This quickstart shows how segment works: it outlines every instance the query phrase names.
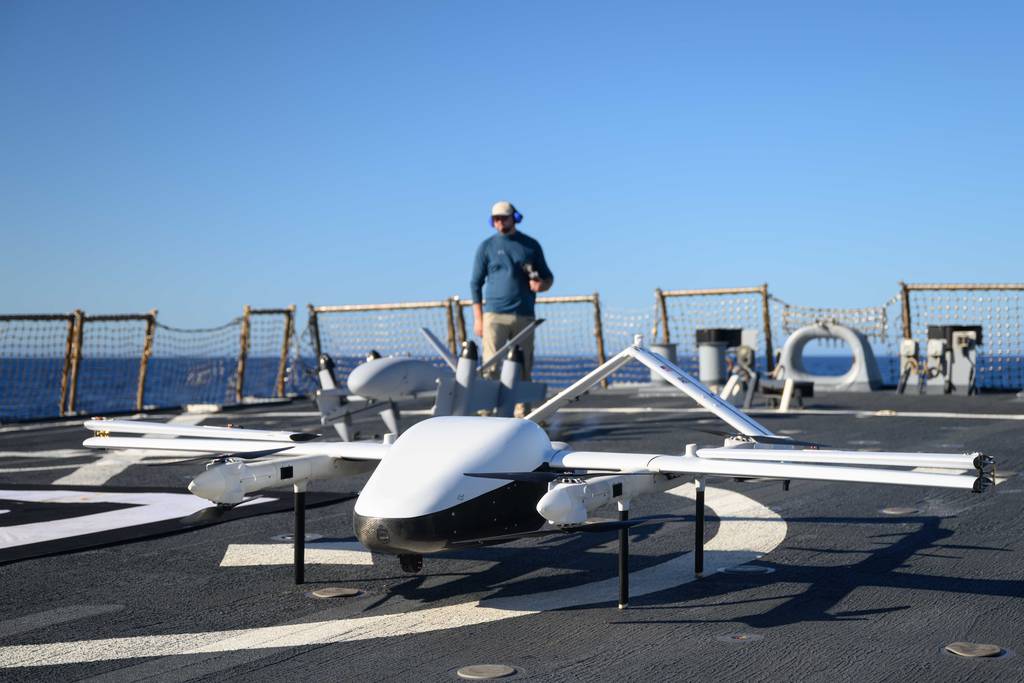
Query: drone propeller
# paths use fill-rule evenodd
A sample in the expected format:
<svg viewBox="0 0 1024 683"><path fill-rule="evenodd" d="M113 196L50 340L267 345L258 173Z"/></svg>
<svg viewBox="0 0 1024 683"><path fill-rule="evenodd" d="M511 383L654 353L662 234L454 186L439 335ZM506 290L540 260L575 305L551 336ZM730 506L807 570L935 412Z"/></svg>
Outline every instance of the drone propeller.
<svg viewBox="0 0 1024 683"><path fill-rule="evenodd" d="M514 540L522 538L536 537L556 534L581 533L597 533L620 530L642 525L672 521L681 521L686 518L676 515L652 515L625 520L614 520L562 527L548 526L534 531L522 532L454 542L453 545L474 545L488 543L496 543Z"/></svg>
<svg viewBox="0 0 1024 683"><path fill-rule="evenodd" d="M706 429L702 428L698 429L695 428L696 431L726 438L736 438L748 440L761 444L770 445L788 445L803 446L814 449L827 448L831 447L818 443L792 439L788 437L780 436L754 435L745 435L737 433L720 430Z"/></svg>
<svg viewBox="0 0 1024 683"><path fill-rule="evenodd" d="M489 479L497 479L529 483L548 483L562 479L571 478L586 479L604 476L644 475L651 476L652 472L622 472L617 470L599 471L591 471L584 473L575 473L563 471L545 470L539 470L528 472L506 472L484 473L464 473L464 476Z"/></svg>
<svg viewBox="0 0 1024 683"><path fill-rule="evenodd" d="M257 451L230 453L222 453L214 455L205 455L189 458L167 462L155 463L147 463L148 466L159 466L176 465L196 462L207 461L211 463L218 463L223 462L229 458L248 459L256 459L273 455L291 448L291 446L284 447Z"/></svg>

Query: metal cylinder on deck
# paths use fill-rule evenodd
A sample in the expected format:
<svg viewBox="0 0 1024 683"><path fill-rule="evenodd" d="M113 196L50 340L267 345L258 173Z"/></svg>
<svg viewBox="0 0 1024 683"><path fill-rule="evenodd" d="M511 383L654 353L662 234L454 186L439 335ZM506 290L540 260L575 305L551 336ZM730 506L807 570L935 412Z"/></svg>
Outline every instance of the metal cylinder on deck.
<svg viewBox="0 0 1024 683"><path fill-rule="evenodd" d="M662 356L673 363L677 363L677 345L674 343L660 343L658 344L651 344L648 348L653 352ZM653 371L650 374L650 382L652 385L663 384L667 384L667 381L660 375Z"/></svg>
<svg viewBox="0 0 1024 683"><path fill-rule="evenodd" d="M698 352L699 372L699 381L708 386L722 386L727 380L726 356L727 349L739 346L742 342L742 330L727 328L696 329L696 340Z"/></svg>

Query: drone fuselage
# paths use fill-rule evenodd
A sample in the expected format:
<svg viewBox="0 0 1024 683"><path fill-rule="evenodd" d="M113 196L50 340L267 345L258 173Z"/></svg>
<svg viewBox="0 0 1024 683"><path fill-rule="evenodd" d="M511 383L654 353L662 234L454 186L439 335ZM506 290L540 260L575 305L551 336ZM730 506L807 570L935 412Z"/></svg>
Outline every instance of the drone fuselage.
<svg viewBox="0 0 1024 683"><path fill-rule="evenodd" d="M519 419L466 417L438 417L418 423L398 438L371 476L356 502L353 521L355 533L360 542L372 551L393 554L428 554L473 540L536 530L547 521L537 512L537 504L547 491L547 484L464 476L471 472L531 472L547 463L554 450L543 429L533 422Z"/></svg>
<svg viewBox="0 0 1024 683"><path fill-rule="evenodd" d="M427 361L404 357L384 357L370 360L355 367L348 375L347 384L349 393L376 400L397 400L436 390L437 382L443 374L442 369Z"/></svg>

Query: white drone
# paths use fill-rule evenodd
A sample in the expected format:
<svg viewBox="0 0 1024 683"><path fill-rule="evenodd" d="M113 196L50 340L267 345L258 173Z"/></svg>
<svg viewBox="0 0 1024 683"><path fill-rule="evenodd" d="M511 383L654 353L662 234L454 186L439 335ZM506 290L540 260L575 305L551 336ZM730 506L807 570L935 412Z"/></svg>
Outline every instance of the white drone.
<svg viewBox="0 0 1024 683"><path fill-rule="evenodd" d="M433 362L401 356L383 357L372 351L366 361L353 369L346 378L347 391L337 385L332 359L325 354L320 357L318 376L320 389L314 394L323 425L333 425L343 441L351 441L353 417L364 412L378 412L390 432L396 436L400 433L400 413L396 401L436 392L432 415L474 415L483 409L500 417L511 417L517 403L538 403L546 397L546 385L521 379L521 370L523 359L519 344L530 336L544 320L538 319L533 321L479 366L476 345L473 341L464 342L461 355L456 359L444 344L424 326L420 331L452 372L447 373ZM500 380L483 379L484 373L501 362ZM367 405L353 408L348 397L354 395L367 399Z"/></svg>
<svg viewBox="0 0 1024 683"><path fill-rule="evenodd" d="M308 482L374 470L354 505L354 532L361 543L371 551L397 555L405 571L420 571L424 555L473 544L486 545L545 533L619 530L620 608L628 603L628 527L646 520L627 516L633 498L679 486L681 477L695 480L697 492L696 573L703 571L704 489L707 478L766 478L786 481L796 479L939 487L984 491L994 483L994 461L981 453L959 454L864 452L823 449L774 434L664 358L643 347L638 336L636 342L523 418L428 417L397 438L388 434L382 442L323 442L314 434L215 427L194 427L116 420L90 420L84 425L98 434L83 443L87 447L160 449L220 454L189 485L189 491L222 507L236 506L255 491L292 485L296 494L295 582L303 582L304 494ZM632 360L639 361L724 421L736 434L726 436L724 447L699 448L690 443L683 454L574 451L565 443L551 441L539 423ZM593 511L613 501L618 505L619 521L587 523ZM177 437L112 437L110 433L160 434ZM940 468L949 473L917 472L910 468Z"/></svg>

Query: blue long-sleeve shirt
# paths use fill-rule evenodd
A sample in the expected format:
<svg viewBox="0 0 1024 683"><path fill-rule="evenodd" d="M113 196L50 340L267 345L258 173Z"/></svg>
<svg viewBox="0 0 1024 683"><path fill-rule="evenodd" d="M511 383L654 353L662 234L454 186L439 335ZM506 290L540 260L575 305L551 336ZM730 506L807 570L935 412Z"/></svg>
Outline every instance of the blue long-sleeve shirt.
<svg viewBox="0 0 1024 683"><path fill-rule="evenodd" d="M536 294L530 290L528 276L524 269L525 264L531 264L542 280L554 279L546 262L539 242L525 234L518 231L509 236L495 234L481 243L476 252L470 285L474 304L485 301L484 311L496 313L513 313L533 317Z"/></svg>

